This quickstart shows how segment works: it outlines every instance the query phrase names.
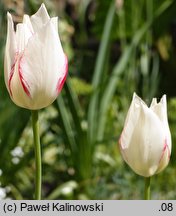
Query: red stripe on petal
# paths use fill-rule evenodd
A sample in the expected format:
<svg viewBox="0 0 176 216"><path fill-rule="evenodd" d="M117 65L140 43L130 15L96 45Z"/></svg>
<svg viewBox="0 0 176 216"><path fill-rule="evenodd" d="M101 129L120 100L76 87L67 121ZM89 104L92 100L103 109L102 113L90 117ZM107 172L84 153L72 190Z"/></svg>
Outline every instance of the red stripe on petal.
<svg viewBox="0 0 176 216"><path fill-rule="evenodd" d="M65 61L64 68L65 66L64 76L60 78L59 79L57 83L56 89L58 93L59 94L62 89L66 79L68 72L68 59L66 55L65 56Z"/></svg>
<svg viewBox="0 0 176 216"><path fill-rule="evenodd" d="M11 83L11 82L14 72L15 62L12 66L9 79L8 82L9 91L11 96L12 96Z"/></svg>
<svg viewBox="0 0 176 216"><path fill-rule="evenodd" d="M9 78L8 83L9 91L12 98L12 96L11 83L15 68L15 66L17 62L19 54L20 53L16 52L15 56L14 60L15 59L13 64L12 64Z"/></svg>
<svg viewBox="0 0 176 216"><path fill-rule="evenodd" d="M118 141L118 144L122 155L124 160L127 162L129 161L129 160L123 147L122 141L123 137L124 130L123 130Z"/></svg>
<svg viewBox="0 0 176 216"><path fill-rule="evenodd" d="M12 65L9 78L8 83L9 90L11 97L13 97L13 93L11 87L11 82L14 74L16 63L17 65L17 60L18 62L18 70L21 83L24 90L27 95L30 96L29 88L30 88L28 84L24 79L22 73L22 69L21 65L23 56L22 54L19 58L19 54L18 51L15 55L15 59L13 65Z"/></svg>
<svg viewBox="0 0 176 216"><path fill-rule="evenodd" d="M23 57L23 56L22 54L19 60L18 69L18 70L21 83L24 90L26 94L30 97L31 97L29 89L30 89L30 87L26 80L24 79L23 75L22 66L21 68Z"/></svg>
<svg viewBox="0 0 176 216"><path fill-rule="evenodd" d="M170 153L169 148L167 143L167 139L165 139L164 144L164 145L161 157L159 161L159 164L161 162L162 158L163 158L166 151L168 151L168 161L170 158Z"/></svg>
<svg viewBox="0 0 176 216"><path fill-rule="evenodd" d="M125 148L123 142L124 138L123 138L125 135L125 129L123 129L120 136L119 141L118 139L118 144L119 144L121 149L124 149Z"/></svg>

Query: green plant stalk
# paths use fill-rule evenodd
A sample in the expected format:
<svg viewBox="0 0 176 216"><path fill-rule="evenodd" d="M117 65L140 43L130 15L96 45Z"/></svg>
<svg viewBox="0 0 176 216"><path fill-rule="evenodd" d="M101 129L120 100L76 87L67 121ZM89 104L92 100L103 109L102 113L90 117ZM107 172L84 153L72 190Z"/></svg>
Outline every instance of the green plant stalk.
<svg viewBox="0 0 176 216"><path fill-rule="evenodd" d="M145 185L144 198L146 200L150 200L150 182L151 178L149 177L145 177Z"/></svg>
<svg viewBox="0 0 176 216"><path fill-rule="evenodd" d="M42 171L41 154L40 138L39 133L39 123L38 114L38 110L32 110L31 113L32 117L32 121L33 135L34 140L35 158L35 166L36 170L35 179L35 199L37 200L41 200L41 191L42 175Z"/></svg>

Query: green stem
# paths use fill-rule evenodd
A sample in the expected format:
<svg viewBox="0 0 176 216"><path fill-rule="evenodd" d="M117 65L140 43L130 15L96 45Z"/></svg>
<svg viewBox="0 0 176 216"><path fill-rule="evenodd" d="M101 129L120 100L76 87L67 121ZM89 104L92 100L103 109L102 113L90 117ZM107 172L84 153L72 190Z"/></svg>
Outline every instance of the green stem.
<svg viewBox="0 0 176 216"><path fill-rule="evenodd" d="M144 199L146 200L150 200L150 177L146 177L145 180L145 186Z"/></svg>
<svg viewBox="0 0 176 216"><path fill-rule="evenodd" d="M40 143L39 128L38 111L39 110L32 110L31 112L32 116L32 120L33 136L34 140L35 158L35 166L36 170L35 179L35 198L36 200L40 200L41 198L41 191L42 173L41 156L41 148Z"/></svg>

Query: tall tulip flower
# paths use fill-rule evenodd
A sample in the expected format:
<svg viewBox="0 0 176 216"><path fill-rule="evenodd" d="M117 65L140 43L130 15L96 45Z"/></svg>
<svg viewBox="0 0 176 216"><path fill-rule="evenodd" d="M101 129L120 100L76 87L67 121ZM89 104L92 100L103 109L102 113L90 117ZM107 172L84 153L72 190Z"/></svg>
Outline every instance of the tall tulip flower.
<svg viewBox="0 0 176 216"><path fill-rule="evenodd" d="M6 86L13 102L18 106L33 110L37 110L48 106L55 100L61 90L66 78L68 66L67 58L63 51L58 33L58 21L57 17L50 18L43 3L37 13L29 17L28 15L24 15L22 23L17 24L15 32L14 25L11 14L8 12L8 25L6 46L5 53L4 73Z"/></svg>
<svg viewBox="0 0 176 216"><path fill-rule="evenodd" d="M68 68L68 63L67 58L63 51L58 33L58 21L57 17L50 18L44 4L42 4L38 11L30 17L28 15L24 15L23 22L17 25L15 31L13 21L10 13L7 14L8 23L6 47L5 50L4 73L6 86L13 102L17 105L24 108L32 110L32 123L34 138L35 153L36 175L35 199L41 199L41 181L42 175L41 156L41 152L39 132L38 110L48 106L56 99L63 86L64 82L65 82Z"/></svg>
<svg viewBox="0 0 176 216"><path fill-rule="evenodd" d="M162 171L168 164L170 158L171 150L171 136L168 124L167 113L167 109L166 94L162 98L158 104L156 98L153 99L150 107L147 106L141 98L140 98L134 93L133 97L126 119L124 127L119 142L121 153L123 158L127 164L131 167L133 171L140 175L145 177L149 177Z"/></svg>

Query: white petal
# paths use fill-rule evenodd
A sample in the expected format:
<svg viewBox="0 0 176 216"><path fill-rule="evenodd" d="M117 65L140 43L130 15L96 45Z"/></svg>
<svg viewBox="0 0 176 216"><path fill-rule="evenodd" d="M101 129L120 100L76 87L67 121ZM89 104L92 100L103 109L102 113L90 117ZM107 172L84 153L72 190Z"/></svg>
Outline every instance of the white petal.
<svg viewBox="0 0 176 216"><path fill-rule="evenodd" d="M161 121L165 129L166 138L167 142L170 152L171 152L171 136L169 127L168 123L167 112L167 106L166 95L163 95L163 96L160 101L159 103L152 103L150 107L153 111L158 117Z"/></svg>
<svg viewBox="0 0 176 216"><path fill-rule="evenodd" d="M6 82L7 89L9 89L8 86L8 82L10 75L11 69L13 65L15 60L15 56L17 52L16 38L14 28L14 26L11 14L9 13L7 13L8 24L7 33L7 37L5 51L4 68L5 84Z"/></svg>
<svg viewBox="0 0 176 216"><path fill-rule="evenodd" d="M151 105L150 104L150 109L153 110L154 114L155 112L156 114L160 119L161 121L165 121L167 118L167 110L166 99L166 95L163 95L163 96L160 101L161 102L157 103L156 98L153 99Z"/></svg>
<svg viewBox="0 0 176 216"><path fill-rule="evenodd" d="M141 105L146 106L144 102L142 101L140 97L138 97L134 92L133 97L128 113L126 118L124 127L123 132L121 138L121 145L122 149L124 148L128 148L129 145L131 141L131 138L133 134L134 129L138 121L139 116L141 111Z"/></svg>
<svg viewBox="0 0 176 216"><path fill-rule="evenodd" d="M132 106L135 104L138 109L130 108L131 114L126 118L128 119L125 124L124 129L121 136L120 142L122 155L123 155L124 159L135 172L140 175L145 176L149 176L153 175L157 171L158 167L160 161L164 146L165 139L165 135L164 128L160 120L152 110L148 108L144 102L139 98L135 96L132 102ZM137 115L136 111L137 109ZM129 137L128 135L129 132Z"/></svg>
<svg viewBox="0 0 176 216"><path fill-rule="evenodd" d="M39 29L48 22L50 18L48 14L47 10L44 4L42 4L38 11L33 15L31 17L31 21L34 31L37 32L38 30Z"/></svg>
<svg viewBox="0 0 176 216"><path fill-rule="evenodd" d="M157 105L157 99L155 98L153 98L150 106L151 108Z"/></svg>
<svg viewBox="0 0 176 216"><path fill-rule="evenodd" d="M158 168L156 173L158 173L162 171L168 164L170 159L170 153L171 153L167 143L166 141L164 149L163 150L163 151L159 164Z"/></svg>
<svg viewBox="0 0 176 216"><path fill-rule="evenodd" d="M65 55L62 49L59 38L54 26L53 26L52 22L48 22L48 24L44 26L41 30L30 39L28 44L25 50L23 59L24 63L22 65L22 74L23 78L27 83L30 88L30 92L31 98L28 97L28 100L25 105L26 108L30 107L30 109L39 109L44 107L50 104L54 101L58 94L57 87L58 81L64 77L66 73L66 62Z"/></svg>
<svg viewBox="0 0 176 216"><path fill-rule="evenodd" d="M10 93L10 95L13 102L17 105L21 107L28 108L24 105L26 104L29 104L30 97L26 93L24 90L20 77L20 73L22 72L22 68L23 68L24 61L23 57L19 55L17 58L16 64L15 64L14 68L13 75L10 80L9 85L11 95Z"/></svg>
<svg viewBox="0 0 176 216"><path fill-rule="evenodd" d="M23 17L23 23L27 25L28 28L32 35L33 33L34 35L34 30L32 26L31 21L28 15L25 14Z"/></svg>
<svg viewBox="0 0 176 216"><path fill-rule="evenodd" d="M19 53L22 53L20 52L24 51L25 48L29 40L32 35L32 33L28 27L27 24L25 24L19 23L21 24L17 24L16 36L17 44L17 48Z"/></svg>
<svg viewBox="0 0 176 216"><path fill-rule="evenodd" d="M52 18L51 19L52 24L53 22L53 26L54 26L56 31L58 32L58 17L54 17Z"/></svg>

